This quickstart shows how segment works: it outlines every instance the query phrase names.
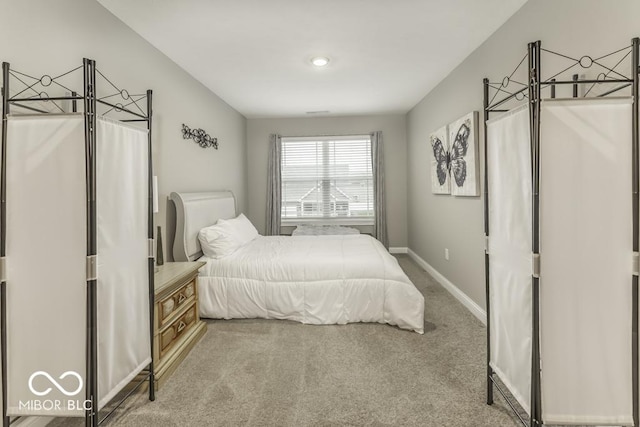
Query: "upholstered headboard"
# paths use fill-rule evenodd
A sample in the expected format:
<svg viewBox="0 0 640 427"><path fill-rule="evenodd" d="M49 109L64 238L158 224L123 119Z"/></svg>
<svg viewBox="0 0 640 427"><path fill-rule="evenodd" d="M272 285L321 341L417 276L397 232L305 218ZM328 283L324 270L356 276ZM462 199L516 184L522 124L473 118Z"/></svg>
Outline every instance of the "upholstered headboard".
<svg viewBox="0 0 640 427"><path fill-rule="evenodd" d="M203 255L198 238L198 234L201 229L214 224L220 219L228 219L236 216L236 202L232 191L218 191L216 192L182 193L171 192L169 199L174 202L176 209L176 231L173 246L174 261L194 261Z"/></svg>

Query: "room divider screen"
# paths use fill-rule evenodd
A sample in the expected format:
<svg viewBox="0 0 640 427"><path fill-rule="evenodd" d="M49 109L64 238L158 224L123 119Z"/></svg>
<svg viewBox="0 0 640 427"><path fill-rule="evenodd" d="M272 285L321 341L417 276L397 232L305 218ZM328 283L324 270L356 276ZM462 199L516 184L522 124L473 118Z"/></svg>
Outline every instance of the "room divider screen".
<svg viewBox="0 0 640 427"><path fill-rule="evenodd" d="M636 37L630 46L596 58L585 56L578 59L541 48L541 42L530 43L528 53L514 72L497 84L485 80L485 232L488 240L485 253L488 326L487 403L493 403L493 389L500 391L524 425L638 425L638 104L639 42ZM540 71L542 52L573 62L569 67L543 81ZM597 67L604 71L590 78L559 79L560 74L577 66L592 74ZM567 85L573 89L572 97L556 98L556 87ZM631 57L630 77L615 69L628 57ZM524 84L514 75L527 58ZM513 81L519 85L515 91L508 90ZM604 65L607 58L616 62L614 66ZM518 405L530 416L521 416ZM489 113L500 113L498 117L489 119ZM520 106L506 108L520 100ZM491 89L496 92L493 98L488 97ZM542 99L543 90L551 96Z"/></svg>
<svg viewBox="0 0 640 427"><path fill-rule="evenodd" d="M151 137L151 90L142 95L132 95L114 85L96 69L94 60L85 59L82 66L56 77L45 75L39 78L11 69L8 63L3 63L3 105L0 225L0 250L2 273L1 337L3 425L8 426L13 416L48 416L85 417L86 425L96 426L111 415L109 411L101 417L99 412L137 376L145 371L143 377L114 407L118 407L138 386L149 380L149 399L154 400L152 348L154 293ZM83 95L70 91L68 81L78 80L73 72L82 69ZM101 96L97 90L97 74L108 83L109 92ZM10 84L12 76L21 84L15 90ZM113 104L109 99L117 96L124 101ZM82 111L78 112L77 101L83 101ZM137 103L146 101L146 112ZM52 94L55 90L64 92L59 96ZM130 104L141 113L130 110Z"/></svg>

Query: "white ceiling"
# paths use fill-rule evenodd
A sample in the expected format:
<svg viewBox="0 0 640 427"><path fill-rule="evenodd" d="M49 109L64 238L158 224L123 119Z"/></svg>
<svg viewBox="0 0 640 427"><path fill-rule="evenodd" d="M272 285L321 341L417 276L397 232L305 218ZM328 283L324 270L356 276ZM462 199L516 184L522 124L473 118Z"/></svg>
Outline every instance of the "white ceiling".
<svg viewBox="0 0 640 427"><path fill-rule="evenodd" d="M308 116L307 112L328 110L332 116L407 112L527 1L525 0L136 0L97 0L106 8L247 118ZM313 68L310 58L319 55L331 57L330 65L322 69Z"/></svg>

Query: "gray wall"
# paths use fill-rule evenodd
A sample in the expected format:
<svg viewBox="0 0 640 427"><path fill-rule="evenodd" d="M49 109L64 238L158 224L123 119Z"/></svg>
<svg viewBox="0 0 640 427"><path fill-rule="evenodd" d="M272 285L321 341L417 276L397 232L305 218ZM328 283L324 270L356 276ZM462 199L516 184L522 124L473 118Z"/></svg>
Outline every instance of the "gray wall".
<svg viewBox="0 0 640 427"><path fill-rule="evenodd" d="M149 88L154 91L154 152L155 174L159 176L160 210L155 223L162 226L166 254L172 231L167 229L167 195L173 191L232 189L236 195L241 209L246 206L246 119L144 40L95 1L79 0L22 0L3 2L3 23L0 27L0 59L11 63L12 68L33 75L62 73L82 64L82 58L86 57L96 60L98 69L117 85L137 94ZM191 141L183 140L180 133L182 122L193 128L201 127L219 140L220 150L201 148ZM170 210L169 223L173 216Z"/></svg>
<svg viewBox="0 0 640 427"><path fill-rule="evenodd" d="M383 131L385 162L389 238L391 247L407 247L407 181L406 168L407 160L406 121L404 115L382 115L372 116L271 119L247 119L247 145L249 206L247 215L262 234L265 231L268 145L269 133L278 133L284 136L303 136L347 134L360 134L378 130Z"/></svg>
<svg viewBox="0 0 640 427"><path fill-rule="evenodd" d="M640 2L633 0L604 1L598 0L532 0L526 4L415 107L408 113L408 193L409 247L484 308L483 201L479 198L457 198L431 194L429 167L431 157L428 137L431 132L472 110L482 111L482 79L487 76L493 81L500 81L513 70L525 54L528 41L542 40L542 47L579 58L583 55L601 56L628 45L633 37L640 36ZM450 261L445 261L444 248L450 249ZM483 158L482 139L479 158Z"/></svg>

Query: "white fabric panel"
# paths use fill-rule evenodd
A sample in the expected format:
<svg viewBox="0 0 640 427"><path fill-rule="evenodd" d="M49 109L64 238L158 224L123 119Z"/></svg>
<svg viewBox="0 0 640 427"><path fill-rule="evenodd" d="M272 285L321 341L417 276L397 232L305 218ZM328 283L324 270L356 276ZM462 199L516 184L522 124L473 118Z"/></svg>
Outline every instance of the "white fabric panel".
<svg viewBox="0 0 640 427"><path fill-rule="evenodd" d="M489 231L491 330L491 366L527 413L530 408L532 321L532 269L531 265L532 241L531 165L529 113L526 105L487 123L488 186L489 192Z"/></svg>
<svg viewBox="0 0 640 427"><path fill-rule="evenodd" d="M85 390L82 386L76 393L81 381L73 374L64 376L67 371L75 372L81 379L85 379L86 261L86 228L84 123L82 115L8 118L7 175L7 303L8 415L32 415L85 416L82 410L69 410L69 402L84 401ZM45 403L38 411L36 402L60 402L60 406L49 408ZM33 393L29 387L29 376L39 371L46 373L36 375L32 383L33 389L42 396ZM60 387L73 395L69 396L62 393Z"/></svg>
<svg viewBox="0 0 640 427"><path fill-rule="evenodd" d="M541 114L540 237L541 269L541 344L543 421L548 424L602 424L628 425L632 424L631 321L632 236L631 104L629 99L544 101Z"/></svg>
<svg viewBox="0 0 640 427"><path fill-rule="evenodd" d="M200 271L199 284L201 316L212 318L265 318L288 319L311 324L341 324L355 322L371 322L386 323L423 333L424 319L424 298L404 273L394 257L389 254L379 241L367 235L337 235L288 237L278 236L258 237L228 256L220 259L201 258L208 263Z"/></svg>
<svg viewBox="0 0 640 427"><path fill-rule="evenodd" d="M99 408L104 405L150 362L148 275L148 144L147 131L99 118L97 124L97 216L98 238L98 334Z"/></svg>

